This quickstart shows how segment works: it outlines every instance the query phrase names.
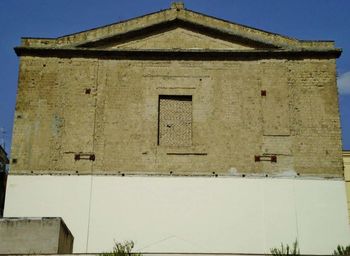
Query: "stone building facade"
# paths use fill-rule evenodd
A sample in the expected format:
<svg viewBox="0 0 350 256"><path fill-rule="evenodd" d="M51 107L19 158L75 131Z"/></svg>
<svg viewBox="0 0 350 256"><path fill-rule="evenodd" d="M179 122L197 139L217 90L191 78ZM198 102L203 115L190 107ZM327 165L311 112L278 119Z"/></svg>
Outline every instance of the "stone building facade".
<svg viewBox="0 0 350 256"><path fill-rule="evenodd" d="M336 60L342 52L330 41L302 41L211 17L185 9L182 4L174 3L170 9L79 33L51 39L25 38L15 50L20 59L18 89L11 159L11 172L7 214L56 215L62 216L73 233L78 252L104 250L113 239L128 238L140 243L140 250L160 252L267 252L271 246L297 239L305 253L326 253L350 235L347 219L336 81ZM109 241L96 241L103 227L114 227L120 231L107 230ZM127 223L138 223L144 232L141 236L130 229ZM25 191L30 191L30 197L39 197L48 205L40 205L28 199ZM273 224L274 216L283 216L284 222L276 229ZM125 205L128 216L120 212L118 205ZM202 246L194 247L184 245L182 241L187 241ZM332 239L327 239L322 232L332 232ZM217 231L222 236L218 242L213 240ZM15 205L14 198L19 202L25 202L26 207ZM258 236L252 246L251 232ZM116 215L125 221L125 226L116 220ZM166 224L165 215L172 219L172 224ZM334 214L340 212L341 218L336 221ZM309 233L317 233L317 237L311 238ZM207 225L207 234L200 231ZM237 238L236 243L229 242L233 237ZM240 217L247 226L239 224ZM27 209L30 201L34 209ZM214 219L223 221L214 225ZM329 230L323 229L328 225L333 227ZM77 215L84 224L78 223ZM158 241L168 241L159 245Z"/></svg>

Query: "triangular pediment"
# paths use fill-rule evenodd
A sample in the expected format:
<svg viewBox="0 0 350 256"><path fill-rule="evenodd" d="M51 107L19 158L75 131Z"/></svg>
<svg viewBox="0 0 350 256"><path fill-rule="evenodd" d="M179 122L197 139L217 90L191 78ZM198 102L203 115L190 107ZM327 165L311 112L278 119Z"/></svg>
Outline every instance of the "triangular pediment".
<svg viewBox="0 0 350 256"><path fill-rule="evenodd" d="M58 49L62 48L77 49L120 50L124 50L181 49L187 50L194 49L240 51L269 50L275 50L334 49L334 42L310 41L303 41L273 33L249 27L239 24L219 19L185 9L180 5L175 4L169 9L124 21L85 31L53 39L36 39L32 38L22 40L22 46L30 47L51 48Z"/></svg>
<svg viewBox="0 0 350 256"><path fill-rule="evenodd" d="M186 49L241 50L266 49L281 48L280 46L266 41L251 38L247 35L236 33L229 33L216 27L211 27L187 21L187 20L176 18L176 19L134 29L126 32L105 37L100 37L95 39L74 44L74 47L81 48L85 48L106 49L110 50L117 49L135 49L139 50L160 49Z"/></svg>
<svg viewBox="0 0 350 256"><path fill-rule="evenodd" d="M181 27L177 27L166 31L161 31L143 36L138 37L125 41L120 41L116 40L96 47L100 49L213 49L238 50L251 50L257 47L246 43L225 40L207 35L199 32L194 31Z"/></svg>

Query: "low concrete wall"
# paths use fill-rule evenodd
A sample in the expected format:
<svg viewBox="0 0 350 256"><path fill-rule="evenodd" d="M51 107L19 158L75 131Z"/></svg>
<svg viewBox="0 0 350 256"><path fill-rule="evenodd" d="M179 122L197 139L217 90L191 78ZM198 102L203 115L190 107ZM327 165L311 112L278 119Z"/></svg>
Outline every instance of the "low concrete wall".
<svg viewBox="0 0 350 256"><path fill-rule="evenodd" d="M61 218L56 218L8 218L0 219L0 254L35 254L42 253L51 254L72 253L73 249L73 242L74 238L69 230L66 226Z"/></svg>
<svg viewBox="0 0 350 256"><path fill-rule="evenodd" d="M338 244L345 245L350 241L350 232L347 217L345 182L340 180L285 178L247 178L173 177L151 177L91 176L9 175L5 211L5 216L62 216L75 237L74 252L99 252L112 251L114 241L134 240L135 244L135 251L145 252L208 253L269 253L271 247L279 247L281 242L290 244L297 239L302 253L307 254L331 254Z"/></svg>

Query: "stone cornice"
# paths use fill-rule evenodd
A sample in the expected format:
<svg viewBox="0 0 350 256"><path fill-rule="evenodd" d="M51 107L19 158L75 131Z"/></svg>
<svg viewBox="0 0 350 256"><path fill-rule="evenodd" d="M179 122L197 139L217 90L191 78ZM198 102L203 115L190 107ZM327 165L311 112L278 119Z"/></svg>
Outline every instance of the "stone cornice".
<svg viewBox="0 0 350 256"><path fill-rule="evenodd" d="M258 50L220 50L206 49L202 50L196 49L160 49L150 50L128 49L129 50L114 49L75 48L29 47L21 46L14 48L17 55L20 56L56 57L70 58L72 57L95 58L118 59L149 59L166 60L170 59L191 60L245 60L251 60L268 58L273 59L292 59L315 58L320 58L327 59L338 58L341 54L342 50L337 48L331 49L319 49L315 48L279 50L280 49Z"/></svg>

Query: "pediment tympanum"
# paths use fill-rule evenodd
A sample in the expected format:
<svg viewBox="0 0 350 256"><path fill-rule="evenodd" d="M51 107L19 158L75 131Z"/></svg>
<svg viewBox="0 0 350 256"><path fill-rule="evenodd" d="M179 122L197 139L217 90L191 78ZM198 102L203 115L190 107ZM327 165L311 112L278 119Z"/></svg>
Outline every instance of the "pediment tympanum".
<svg viewBox="0 0 350 256"><path fill-rule="evenodd" d="M178 27L167 31L150 35L143 38L137 38L133 40L127 42L115 43L110 43L98 48L117 49L221 49L242 50L253 49L255 48L250 46L233 42L227 41L189 30L181 27Z"/></svg>

